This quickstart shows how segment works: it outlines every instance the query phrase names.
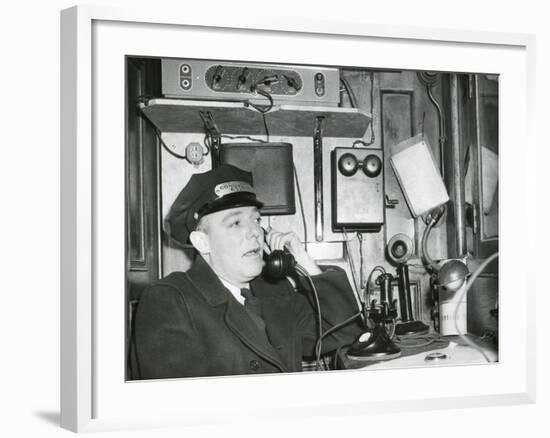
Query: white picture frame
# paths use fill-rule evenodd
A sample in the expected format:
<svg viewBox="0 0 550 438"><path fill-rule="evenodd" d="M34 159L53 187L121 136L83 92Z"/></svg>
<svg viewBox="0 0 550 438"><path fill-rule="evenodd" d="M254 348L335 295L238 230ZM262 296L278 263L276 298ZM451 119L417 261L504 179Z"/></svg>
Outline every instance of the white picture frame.
<svg viewBox="0 0 550 438"><path fill-rule="evenodd" d="M263 421L285 413L297 417L349 415L417 409L435 409L528 403L535 402L534 308L530 306L535 290L528 261L514 258L513 254L530 254L533 242L514 236L514 224L534 218L534 206L535 174L528 171L527 155L534 155L534 39L532 35L458 31L352 23L282 20L270 16L227 20L215 15L206 17L176 11L130 10L103 7L77 6L61 12L62 129L61 134L61 254L61 426L75 432L209 424L214 414L219 425L238 416ZM174 56L173 36L192 36L196 43L177 56L217 58L251 58L255 45L271 43L270 62L320 62L333 52L332 64L346 65L351 57L343 47L356 54L368 49L369 57L354 64L392 68L499 73L502 79L501 144L501 251L500 362L497 367L469 367L376 371L376 377L360 371L338 373L278 376L175 380L124 383L124 363L119 360L125 348L117 333L123 337L124 271L119 268L124 261L124 232L123 197L124 177L122 127L123 99L118 99L124 78L120 73L120 54ZM377 383L390 377L395 386L389 394ZM367 383L371 391L338 391ZM218 47L213 42L225 40L243 43ZM513 283L513 272L523 271L522 281ZM521 143L523 153L512 155L510 150ZM284 397L288 391L294 391L292 401ZM423 381L434 385L415 385Z"/></svg>

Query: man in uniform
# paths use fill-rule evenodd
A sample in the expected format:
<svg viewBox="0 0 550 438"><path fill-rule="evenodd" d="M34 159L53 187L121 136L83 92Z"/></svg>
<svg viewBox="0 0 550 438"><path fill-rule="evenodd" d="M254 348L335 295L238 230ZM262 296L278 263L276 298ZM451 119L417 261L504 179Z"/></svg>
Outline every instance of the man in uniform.
<svg viewBox="0 0 550 438"><path fill-rule="evenodd" d="M308 291L296 290L287 279L273 280L262 275L265 249L286 249L311 276L319 294L324 330L344 321L359 311L344 270L333 269L323 272L305 250L294 232L283 233L271 230L266 233L260 225L260 209L263 204L255 196L251 173L229 165L223 165L205 173L193 175L173 204L167 218L169 233L174 240L184 244L190 241L199 254L189 271L172 273L144 291L136 312L134 331L134 377L143 379L212 376L300 371L303 357L314 357L318 331L315 308ZM357 319L323 339L323 352L329 352L352 340L362 329Z"/></svg>

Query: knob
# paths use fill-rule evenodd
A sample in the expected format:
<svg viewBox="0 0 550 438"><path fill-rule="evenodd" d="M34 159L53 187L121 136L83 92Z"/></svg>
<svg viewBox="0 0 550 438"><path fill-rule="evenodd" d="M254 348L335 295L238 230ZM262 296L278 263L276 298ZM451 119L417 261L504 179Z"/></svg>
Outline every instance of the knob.
<svg viewBox="0 0 550 438"><path fill-rule="evenodd" d="M353 154L349 153L344 153L338 161L338 168L341 173L345 176L351 176L355 174L357 170L358 166L358 162L356 158Z"/></svg>
<svg viewBox="0 0 550 438"><path fill-rule="evenodd" d="M362 169L366 176L370 177L374 177L378 176L381 172L382 168L382 162L380 158L376 155L371 154L364 159Z"/></svg>

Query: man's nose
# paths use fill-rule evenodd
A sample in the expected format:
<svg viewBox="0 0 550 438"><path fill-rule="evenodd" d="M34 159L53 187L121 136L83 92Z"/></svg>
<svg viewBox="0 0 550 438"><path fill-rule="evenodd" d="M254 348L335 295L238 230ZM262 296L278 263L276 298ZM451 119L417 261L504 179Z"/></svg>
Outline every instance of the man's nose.
<svg viewBox="0 0 550 438"><path fill-rule="evenodd" d="M262 236L263 230L259 223L253 222L249 228L249 237L254 238L258 238Z"/></svg>

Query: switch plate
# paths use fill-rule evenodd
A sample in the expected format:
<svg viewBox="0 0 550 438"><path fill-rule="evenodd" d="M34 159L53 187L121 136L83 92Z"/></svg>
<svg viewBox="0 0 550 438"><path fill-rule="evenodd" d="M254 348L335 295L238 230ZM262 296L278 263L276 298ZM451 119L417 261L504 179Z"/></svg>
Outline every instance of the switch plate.
<svg viewBox="0 0 550 438"><path fill-rule="evenodd" d="M202 100L240 101L247 100L251 102L264 105L268 103L266 97L250 92L250 86L265 77L277 76L278 81L268 84L262 84L257 88L270 94L275 104L319 106L328 107L337 107L340 102L340 73L338 68L273 64L248 63L187 59L166 58L161 60L162 93L165 97L172 98ZM244 84L239 81L246 68L247 75Z"/></svg>

